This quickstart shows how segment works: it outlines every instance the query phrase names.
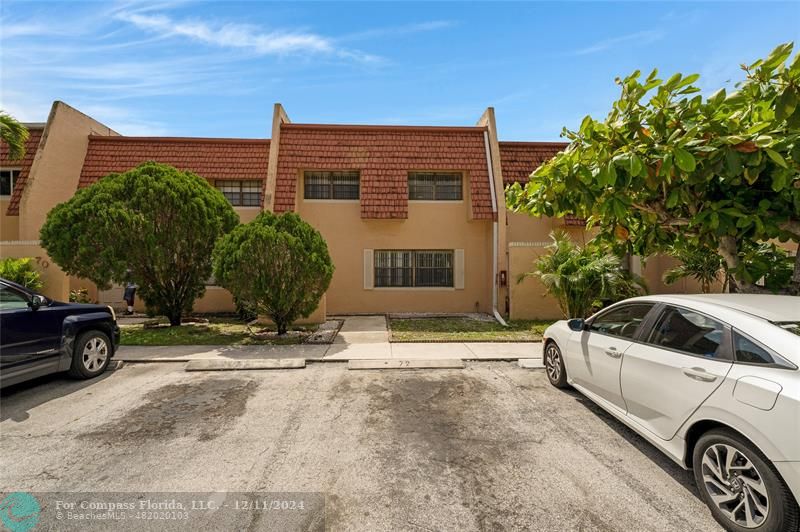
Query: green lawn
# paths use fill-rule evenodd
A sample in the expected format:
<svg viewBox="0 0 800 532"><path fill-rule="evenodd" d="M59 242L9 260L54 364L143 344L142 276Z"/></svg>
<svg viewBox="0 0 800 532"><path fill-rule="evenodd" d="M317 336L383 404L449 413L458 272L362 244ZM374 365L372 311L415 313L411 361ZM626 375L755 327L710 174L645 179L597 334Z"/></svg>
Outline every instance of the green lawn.
<svg viewBox="0 0 800 532"><path fill-rule="evenodd" d="M495 321L487 321L466 317L449 317L447 318L390 318L391 337L394 342L443 341L468 341L477 342L508 341L541 341L544 331L553 321L520 320L509 322L509 327L504 327Z"/></svg>
<svg viewBox="0 0 800 532"><path fill-rule="evenodd" d="M305 336L289 336L285 338L256 338L251 333L265 330L263 326L257 325L248 329L246 324L235 319L217 318L211 318L207 324L199 324L187 323L180 326L172 327L166 326L154 328L147 328L142 325L122 325L121 345L135 346L212 345L285 345L302 343Z"/></svg>

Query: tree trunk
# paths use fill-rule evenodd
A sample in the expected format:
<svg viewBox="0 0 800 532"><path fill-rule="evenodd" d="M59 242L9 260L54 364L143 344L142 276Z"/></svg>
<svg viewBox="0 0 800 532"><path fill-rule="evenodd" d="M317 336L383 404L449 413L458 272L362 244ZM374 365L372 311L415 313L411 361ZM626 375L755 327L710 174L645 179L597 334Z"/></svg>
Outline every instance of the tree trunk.
<svg viewBox="0 0 800 532"><path fill-rule="evenodd" d="M171 312L168 317L170 324L170 326L180 326L181 324L181 314L180 312L174 313L176 312Z"/></svg>
<svg viewBox="0 0 800 532"><path fill-rule="evenodd" d="M724 236L720 238L718 249L719 254L725 262L726 266L726 274L728 277L728 289L731 294L739 291L738 281L732 273L739 265L738 246L734 237L730 236Z"/></svg>
<svg viewBox="0 0 800 532"><path fill-rule="evenodd" d="M288 329L288 325L286 322L282 321L276 321L277 331L279 336L282 335L286 334Z"/></svg>

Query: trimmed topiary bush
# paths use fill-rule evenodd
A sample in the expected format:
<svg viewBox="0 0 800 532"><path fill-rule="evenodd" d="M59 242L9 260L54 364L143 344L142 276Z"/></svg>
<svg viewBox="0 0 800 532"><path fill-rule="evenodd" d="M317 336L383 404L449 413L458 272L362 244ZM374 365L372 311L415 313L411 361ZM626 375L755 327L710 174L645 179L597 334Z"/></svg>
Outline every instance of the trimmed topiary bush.
<svg viewBox="0 0 800 532"><path fill-rule="evenodd" d="M280 216L265 211L250 223L241 225L219 240L214 252L214 276L219 284L229 290L240 305L254 307L259 314L267 315L276 324L279 334L285 334L289 325L300 317L308 317L317 307L331 280L334 269L326 243L320 233L294 213L286 213Z"/></svg>
<svg viewBox="0 0 800 532"><path fill-rule="evenodd" d="M147 162L125 173L108 175L92 186L80 190L70 200L55 207L49 214L41 232L42 245L55 262L67 273L91 280L101 288L108 288L111 283L124 284L130 280L138 285L137 293L148 308L166 316L172 325L180 325L182 314L191 310L194 300L205 293L205 281L211 276L211 256L216 240L238 224L238 216L226 198L204 179L190 172L183 172L169 165Z"/></svg>

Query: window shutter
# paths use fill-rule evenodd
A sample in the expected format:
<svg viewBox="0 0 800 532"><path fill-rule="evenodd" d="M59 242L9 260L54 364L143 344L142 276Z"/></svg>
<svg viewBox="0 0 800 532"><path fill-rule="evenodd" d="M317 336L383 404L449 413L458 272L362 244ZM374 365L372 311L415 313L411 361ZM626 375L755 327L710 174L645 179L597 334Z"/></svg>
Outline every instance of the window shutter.
<svg viewBox="0 0 800 532"><path fill-rule="evenodd" d="M454 252L454 289L464 289L465 271L464 253L464 249L456 249Z"/></svg>
<svg viewBox="0 0 800 532"><path fill-rule="evenodd" d="M363 254L364 290L370 290L374 288L374 249L364 249Z"/></svg>

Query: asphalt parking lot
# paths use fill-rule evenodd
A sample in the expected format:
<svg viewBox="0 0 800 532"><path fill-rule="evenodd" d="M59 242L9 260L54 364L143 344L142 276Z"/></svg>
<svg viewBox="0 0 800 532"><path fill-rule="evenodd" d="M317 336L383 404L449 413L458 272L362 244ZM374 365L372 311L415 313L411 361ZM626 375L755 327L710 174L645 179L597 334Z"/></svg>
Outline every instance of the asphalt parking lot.
<svg viewBox="0 0 800 532"><path fill-rule="evenodd" d="M522 369L509 362L469 363L465 370L412 370L348 371L344 364L324 363L297 370L186 373L178 363L130 364L95 381L79 382L56 376L9 388L0 395L0 482L6 491L204 491L325 492L325 527L334 530L400 530L720 530L696 494L692 478L642 439L576 393L566 393L550 387L542 371ZM253 520L235 528L260 529Z"/></svg>

